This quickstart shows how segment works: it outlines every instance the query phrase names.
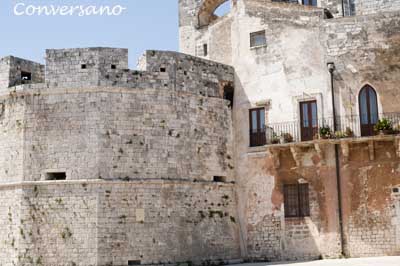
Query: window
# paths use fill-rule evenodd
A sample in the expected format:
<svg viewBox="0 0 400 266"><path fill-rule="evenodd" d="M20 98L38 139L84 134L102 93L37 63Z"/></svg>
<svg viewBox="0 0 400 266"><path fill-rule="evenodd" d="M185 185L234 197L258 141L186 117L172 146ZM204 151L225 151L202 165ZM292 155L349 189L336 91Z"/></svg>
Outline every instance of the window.
<svg viewBox="0 0 400 266"><path fill-rule="evenodd" d="M86 64L82 64L81 67L81 69L87 69L87 65Z"/></svg>
<svg viewBox="0 0 400 266"><path fill-rule="evenodd" d="M207 44L203 44L203 54L204 56L208 56L208 45Z"/></svg>
<svg viewBox="0 0 400 266"><path fill-rule="evenodd" d="M52 173L47 173L47 180L57 181L66 180L66 173L64 172L50 172Z"/></svg>
<svg viewBox="0 0 400 266"><path fill-rule="evenodd" d="M290 185L284 185L284 199L285 217L289 218L294 217L306 217L310 216L309 197L309 184L292 184Z"/></svg>
<svg viewBox="0 0 400 266"><path fill-rule="evenodd" d="M221 183L225 183L226 181L226 177L220 176L214 176L213 178L213 182Z"/></svg>
<svg viewBox="0 0 400 266"><path fill-rule="evenodd" d="M32 77L31 73L29 72L21 71L21 80L24 81L31 81Z"/></svg>
<svg viewBox="0 0 400 266"><path fill-rule="evenodd" d="M132 266L141 265L141 261L139 260L128 260L128 266Z"/></svg>
<svg viewBox="0 0 400 266"><path fill-rule="evenodd" d="M255 109L251 109L250 112L250 146L253 147L260 146L264 146L266 143L266 137L265 116L265 109L263 108L259 108Z"/></svg>
<svg viewBox="0 0 400 266"><path fill-rule="evenodd" d="M112 64L111 67L112 70L115 70L117 68L116 65Z"/></svg>
<svg viewBox="0 0 400 266"><path fill-rule="evenodd" d="M378 109L377 96L376 91L371 86L367 85L360 91L359 97L359 101L361 129L361 136L373 136L375 133L374 127L377 123L379 119Z"/></svg>
<svg viewBox="0 0 400 266"><path fill-rule="evenodd" d="M255 47L262 46L266 45L266 37L265 30L257 32L250 33L250 47Z"/></svg>
<svg viewBox="0 0 400 266"><path fill-rule="evenodd" d="M302 1L303 5L313 6L317 6L317 0L304 0Z"/></svg>

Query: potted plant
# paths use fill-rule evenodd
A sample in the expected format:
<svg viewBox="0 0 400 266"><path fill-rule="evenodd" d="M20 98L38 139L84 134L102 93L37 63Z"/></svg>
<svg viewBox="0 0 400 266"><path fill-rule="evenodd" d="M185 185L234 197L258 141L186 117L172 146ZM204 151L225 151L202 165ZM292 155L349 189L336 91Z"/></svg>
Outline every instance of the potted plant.
<svg viewBox="0 0 400 266"><path fill-rule="evenodd" d="M354 137L354 133L348 126L345 131L336 131L334 135L335 138L349 138Z"/></svg>
<svg viewBox="0 0 400 266"><path fill-rule="evenodd" d="M271 143L274 144L279 144L280 143L280 139L275 132L274 134L273 132L271 139Z"/></svg>
<svg viewBox="0 0 400 266"><path fill-rule="evenodd" d="M329 139L333 137L332 134L332 132L329 126L322 126L319 130L319 135L321 139Z"/></svg>
<svg viewBox="0 0 400 266"><path fill-rule="evenodd" d="M341 131L337 131L334 133L334 137L338 139L345 138L346 138L349 136L345 133L347 132Z"/></svg>
<svg viewBox="0 0 400 266"><path fill-rule="evenodd" d="M281 143L292 143L294 139L292 135L289 133L282 133L281 136Z"/></svg>
<svg viewBox="0 0 400 266"><path fill-rule="evenodd" d="M391 121L385 118L384 118L380 120L379 120L375 126L374 125L374 129L377 133L378 131L380 135L392 134L393 132L393 126Z"/></svg>
<svg viewBox="0 0 400 266"><path fill-rule="evenodd" d="M348 138L353 138L355 136L353 130L351 128L347 127L345 133L346 134Z"/></svg>

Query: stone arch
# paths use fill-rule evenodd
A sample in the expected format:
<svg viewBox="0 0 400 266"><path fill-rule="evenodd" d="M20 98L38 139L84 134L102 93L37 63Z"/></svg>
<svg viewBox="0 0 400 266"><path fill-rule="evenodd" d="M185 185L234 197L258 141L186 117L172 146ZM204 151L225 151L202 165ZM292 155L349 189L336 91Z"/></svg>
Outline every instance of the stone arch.
<svg viewBox="0 0 400 266"><path fill-rule="evenodd" d="M235 4L237 0L204 0L199 10L198 15L198 27L201 27L209 25L209 24L219 18L218 17L218 16L214 14L215 10L220 6L226 2L231 1Z"/></svg>

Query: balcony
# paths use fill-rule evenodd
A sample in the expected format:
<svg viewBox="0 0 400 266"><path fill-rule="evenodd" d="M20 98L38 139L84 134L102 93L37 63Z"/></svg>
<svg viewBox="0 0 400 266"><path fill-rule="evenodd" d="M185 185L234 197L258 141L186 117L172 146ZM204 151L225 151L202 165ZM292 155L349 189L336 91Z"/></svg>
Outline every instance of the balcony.
<svg viewBox="0 0 400 266"><path fill-rule="evenodd" d="M250 132L250 147L301 142L320 140L335 140L351 138L356 138L369 137L379 135L393 135L400 134L400 113L386 113L379 115L379 119L356 116L341 116L336 118L336 125L337 131L333 132L334 124L333 118L318 119L311 121L306 120L267 124L264 129L256 132Z"/></svg>

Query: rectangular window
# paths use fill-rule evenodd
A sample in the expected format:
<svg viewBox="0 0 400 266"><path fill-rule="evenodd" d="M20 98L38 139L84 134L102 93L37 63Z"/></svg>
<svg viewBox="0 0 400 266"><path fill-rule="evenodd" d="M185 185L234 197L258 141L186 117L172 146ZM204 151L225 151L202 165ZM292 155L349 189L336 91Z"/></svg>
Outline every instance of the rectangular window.
<svg viewBox="0 0 400 266"><path fill-rule="evenodd" d="M208 56L208 45L207 44L203 44L203 54L204 56Z"/></svg>
<svg viewBox="0 0 400 266"><path fill-rule="evenodd" d="M66 180L66 173L64 172L50 172L48 173L47 174L47 180L58 181Z"/></svg>
<svg viewBox="0 0 400 266"><path fill-rule="evenodd" d="M316 6L317 6L317 0L304 0L302 1L303 5Z"/></svg>
<svg viewBox="0 0 400 266"><path fill-rule="evenodd" d="M309 197L309 184L292 184L290 185L284 185L284 200L285 216L286 218L299 217L306 217L310 216Z"/></svg>
<svg viewBox="0 0 400 266"><path fill-rule="evenodd" d="M249 116L250 122L250 145L251 147L262 146L266 145L266 136L265 115L265 109L263 108L259 108L255 109L251 109L249 113L250 117Z"/></svg>
<svg viewBox="0 0 400 266"><path fill-rule="evenodd" d="M251 48L255 47L262 46L266 45L266 34L264 29L263 31L261 31L250 33L250 46Z"/></svg>
<svg viewBox="0 0 400 266"><path fill-rule="evenodd" d="M24 81L31 81L32 77L31 73L29 72L21 71L21 80Z"/></svg>

